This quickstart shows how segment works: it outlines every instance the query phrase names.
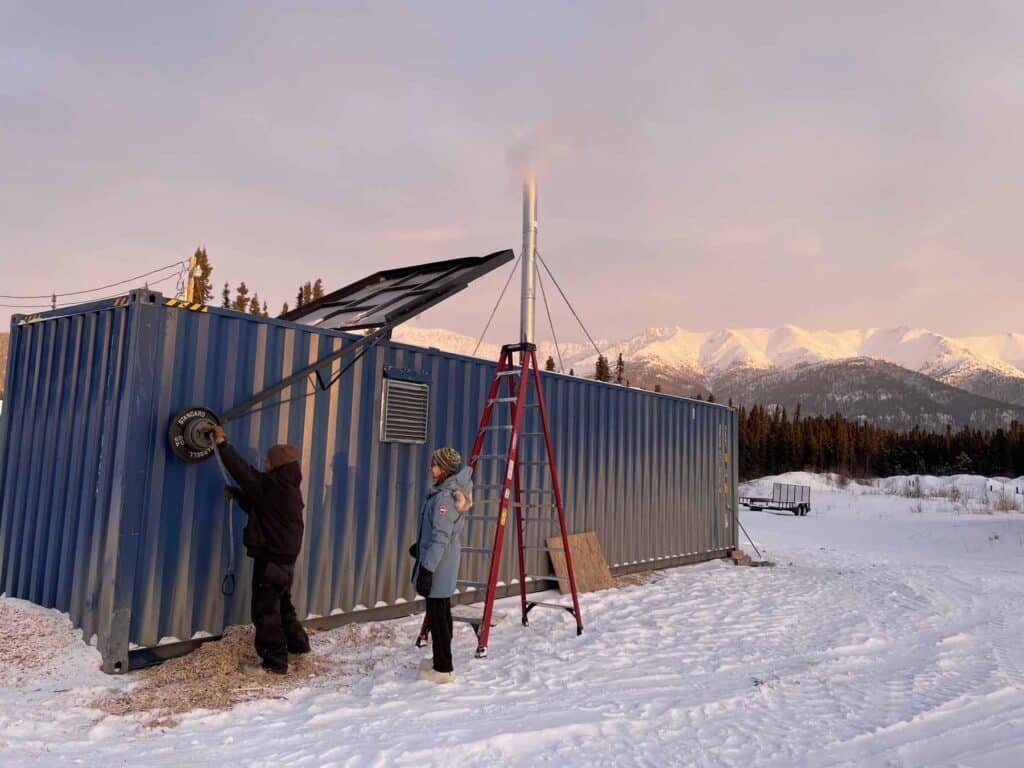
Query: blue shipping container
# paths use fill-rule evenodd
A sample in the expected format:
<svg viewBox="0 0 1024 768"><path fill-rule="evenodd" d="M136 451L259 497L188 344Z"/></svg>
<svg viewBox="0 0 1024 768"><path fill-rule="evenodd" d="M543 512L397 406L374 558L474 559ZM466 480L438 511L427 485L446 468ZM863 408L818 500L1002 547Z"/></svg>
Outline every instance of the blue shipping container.
<svg viewBox="0 0 1024 768"><path fill-rule="evenodd" d="M221 632L226 625L248 622L250 566L241 546L242 514L236 511L229 531L216 462L184 463L170 452L166 433L173 414L198 404L222 412L341 347L353 337L291 323L181 303L149 291L136 291L122 298L12 320L5 401L0 421L0 592L64 611L97 642L107 671L122 671L145 656L136 650ZM293 592L298 612L325 624L411 612L417 607L406 549L415 537L415 515L429 481L428 459L432 447L448 443L469 454L494 367L492 362L386 342L370 350L327 391L302 382L227 425L233 444L255 464L275 441L300 445L306 502L306 534ZM556 374L542 376L570 532L596 530L614 572L663 567L724 556L736 543L736 417L731 408ZM426 439L423 443L384 441L382 398L390 379L428 384ZM494 524L475 520L465 533L468 546L489 546ZM548 487L538 468L523 467L524 487ZM487 564L466 557L462 577L480 578ZM514 555L507 546L502 575L506 585L515 583ZM234 595L222 595L222 580L230 565L238 577ZM530 573L551 573L546 553L536 552ZM497 483L499 468L480 467L476 482ZM530 527L526 543L541 543L553 530ZM535 459L524 445L520 459Z"/></svg>

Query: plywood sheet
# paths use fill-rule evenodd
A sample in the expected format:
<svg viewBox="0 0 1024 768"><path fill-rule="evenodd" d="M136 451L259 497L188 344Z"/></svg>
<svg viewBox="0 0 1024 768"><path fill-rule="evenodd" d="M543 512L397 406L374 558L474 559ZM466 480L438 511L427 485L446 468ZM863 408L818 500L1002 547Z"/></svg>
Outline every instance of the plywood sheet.
<svg viewBox="0 0 1024 768"><path fill-rule="evenodd" d="M568 543L578 592L590 592L613 587L614 583L596 532L590 531L568 535ZM566 579L568 575L564 553L551 551L550 555L555 574ZM561 535L545 540L548 547L555 548L563 546ZM558 581L560 590L564 594L570 592L570 585L568 581Z"/></svg>

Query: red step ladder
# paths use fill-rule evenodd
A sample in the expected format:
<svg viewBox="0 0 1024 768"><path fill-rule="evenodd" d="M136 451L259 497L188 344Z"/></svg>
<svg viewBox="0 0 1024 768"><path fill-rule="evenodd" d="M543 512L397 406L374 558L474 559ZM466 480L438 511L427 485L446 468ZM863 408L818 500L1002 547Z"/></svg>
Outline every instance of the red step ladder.
<svg viewBox="0 0 1024 768"><path fill-rule="evenodd" d="M575 617L578 636L582 633L583 627L574 573L565 524L563 503L555 465L548 419L540 382L535 344L516 344L503 347L481 419L469 464L475 470L480 462L501 461L503 469L500 485L474 485L474 506L467 518L495 524L493 547L463 547L464 562L489 555L490 562L487 582L458 580L459 587L487 588L482 617L458 617L454 620L472 624L478 637L477 658L486 657L506 524L510 507L515 514L522 624L528 626L528 614L535 608L550 608L567 611ZM568 581L572 597L572 606L527 600L527 577L539 581ZM567 577L527 573L524 551L564 553ZM549 547L544 544L524 546L524 523L552 524L557 518L562 547ZM549 468L551 490L522 488L520 468L529 465ZM544 437L546 460L520 460L522 441ZM539 409L540 431L522 432L525 410ZM496 415L495 407L508 404L509 422L501 424L491 424ZM493 453L483 453L488 436L496 436ZM485 491L501 490L498 497L485 498ZM499 453L503 435L508 435L507 448ZM531 390L534 400L530 400L526 394ZM514 356L518 353L521 361L517 364Z"/></svg>

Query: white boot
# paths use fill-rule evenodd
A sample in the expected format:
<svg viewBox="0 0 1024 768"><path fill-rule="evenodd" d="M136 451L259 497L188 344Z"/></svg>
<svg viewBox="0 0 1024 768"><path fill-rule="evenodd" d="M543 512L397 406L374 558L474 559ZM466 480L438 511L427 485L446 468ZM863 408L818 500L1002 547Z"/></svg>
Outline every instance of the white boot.
<svg viewBox="0 0 1024 768"><path fill-rule="evenodd" d="M455 683L455 677L453 672L446 672L448 673L439 672L431 668L420 672L419 679L425 681L440 684Z"/></svg>
<svg viewBox="0 0 1024 768"><path fill-rule="evenodd" d="M451 683L455 681L454 672L449 672L445 673L434 670L432 659L425 659L421 661L418 673L418 679L422 681L433 682L439 684Z"/></svg>

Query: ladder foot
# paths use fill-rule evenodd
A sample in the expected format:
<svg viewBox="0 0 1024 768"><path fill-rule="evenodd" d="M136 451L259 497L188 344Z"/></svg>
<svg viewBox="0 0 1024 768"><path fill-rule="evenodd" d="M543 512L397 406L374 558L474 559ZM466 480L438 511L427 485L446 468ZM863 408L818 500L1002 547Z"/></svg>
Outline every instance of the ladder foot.
<svg viewBox="0 0 1024 768"><path fill-rule="evenodd" d="M476 649L475 657L479 659L487 657L487 650L486 646L478 646L477 651Z"/></svg>
<svg viewBox="0 0 1024 768"><path fill-rule="evenodd" d="M522 620L522 624L524 627L528 627L529 626L529 622L527 618L524 617Z"/></svg>
<svg viewBox="0 0 1024 768"><path fill-rule="evenodd" d="M583 631L583 627L582 626L578 626L577 629L577 636L578 636L582 635Z"/></svg>

